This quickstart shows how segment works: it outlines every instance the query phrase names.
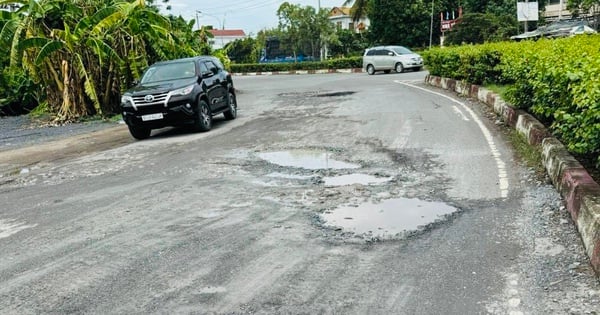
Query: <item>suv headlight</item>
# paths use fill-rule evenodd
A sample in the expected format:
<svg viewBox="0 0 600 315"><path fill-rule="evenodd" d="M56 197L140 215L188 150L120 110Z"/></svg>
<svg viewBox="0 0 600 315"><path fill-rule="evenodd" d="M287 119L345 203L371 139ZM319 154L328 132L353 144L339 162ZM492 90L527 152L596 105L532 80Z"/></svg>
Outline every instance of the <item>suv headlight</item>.
<svg viewBox="0 0 600 315"><path fill-rule="evenodd" d="M128 103L133 104L133 98L131 96L127 95L123 95L121 98L121 103L124 104Z"/></svg>
<svg viewBox="0 0 600 315"><path fill-rule="evenodd" d="M172 91L170 93L171 95L184 96L189 94L193 91L194 87L194 85L190 85L190 86Z"/></svg>

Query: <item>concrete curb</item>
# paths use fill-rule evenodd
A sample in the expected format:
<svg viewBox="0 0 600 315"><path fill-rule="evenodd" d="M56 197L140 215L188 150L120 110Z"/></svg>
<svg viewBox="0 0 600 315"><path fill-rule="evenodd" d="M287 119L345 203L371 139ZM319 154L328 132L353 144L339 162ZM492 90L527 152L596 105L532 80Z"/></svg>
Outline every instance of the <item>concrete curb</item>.
<svg viewBox="0 0 600 315"><path fill-rule="evenodd" d="M285 71L263 72L258 72L238 73L234 73L231 75L238 76L250 76L273 75L291 75L314 74L318 74L341 73L360 73L364 72L362 68L352 68L348 69L332 69L310 70L297 70Z"/></svg>
<svg viewBox="0 0 600 315"><path fill-rule="evenodd" d="M491 107L507 125L515 129L527 139L530 145L541 147L544 166L554 185L561 194L565 201L566 207L578 229L591 264L598 277L600 277L600 185L594 181L585 168L569 153L564 145L551 135L549 131L534 117L522 111L510 107L499 95L480 86L474 85L451 79L428 75L425 80L427 84L449 90L471 98L475 98Z"/></svg>

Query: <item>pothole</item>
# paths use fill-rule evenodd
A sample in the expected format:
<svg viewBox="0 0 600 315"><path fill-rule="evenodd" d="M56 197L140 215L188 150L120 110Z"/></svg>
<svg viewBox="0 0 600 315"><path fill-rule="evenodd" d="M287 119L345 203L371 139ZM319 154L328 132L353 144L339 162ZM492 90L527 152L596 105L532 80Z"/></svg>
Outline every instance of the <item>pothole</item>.
<svg viewBox="0 0 600 315"><path fill-rule="evenodd" d="M363 174L347 174L349 175L344 175L332 177L324 177L324 185L332 187L339 186L344 186L357 184L364 185L378 185L386 183L392 180L392 177L376 177L371 175Z"/></svg>
<svg viewBox="0 0 600 315"><path fill-rule="evenodd" d="M328 169L356 169L361 167L360 165L336 160L331 158L331 153L325 151L313 150L292 150L288 151L259 153L258 157L269 162L280 166L300 168L311 170Z"/></svg>
<svg viewBox="0 0 600 315"><path fill-rule="evenodd" d="M359 235L367 235L374 238L385 239L391 239L404 236L423 229L427 226L436 222L453 213L457 212L458 209L443 203L437 202L429 202L416 199L399 198L397 199L389 199L379 203L368 202L357 206L342 206L336 209L321 214L321 218L324 222L324 226L336 228L340 228L346 232L350 232Z"/></svg>
<svg viewBox="0 0 600 315"><path fill-rule="evenodd" d="M307 180L312 178L312 176L306 175L288 174L276 172L274 172L266 175L267 177L274 178L290 179L303 180Z"/></svg>
<svg viewBox="0 0 600 315"><path fill-rule="evenodd" d="M337 92L332 92L320 93L315 96L320 97L335 97L346 96L351 95L357 93L353 91L339 91Z"/></svg>

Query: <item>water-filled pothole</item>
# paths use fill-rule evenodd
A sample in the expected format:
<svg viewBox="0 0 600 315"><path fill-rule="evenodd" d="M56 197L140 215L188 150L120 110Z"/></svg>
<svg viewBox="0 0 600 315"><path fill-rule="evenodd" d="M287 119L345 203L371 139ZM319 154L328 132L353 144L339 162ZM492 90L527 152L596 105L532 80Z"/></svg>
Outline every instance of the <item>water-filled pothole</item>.
<svg viewBox="0 0 600 315"><path fill-rule="evenodd" d="M290 179L303 180L311 179L313 177L309 175L285 174L285 173L274 172L266 175L267 177L274 178Z"/></svg>
<svg viewBox="0 0 600 315"><path fill-rule="evenodd" d="M286 167L294 167L312 170L325 169L355 169L360 168L360 165L340 161L330 158L331 153L322 151L312 150L293 150L289 151L259 153L258 156L262 159L274 164Z"/></svg>
<svg viewBox="0 0 600 315"><path fill-rule="evenodd" d="M379 203L368 202L357 206L343 206L329 212L322 214L321 217L325 222L324 226L338 227L346 231L361 235L365 234L382 239L390 239L398 236L402 237L407 233L418 230L451 214L459 210L446 204L438 202L430 202L414 199L398 198L400 199L389 199Z"/></svg>
<svg viewBox="0 0 600 315"><path fill-rule="evenodd" d="M344 175L332 177L324 177L324 186L343 186L356 184L367 185L377 185L385 183L391 181L393 177L376 177L371 175L363 174L347 174L349 175Z"/></svg>

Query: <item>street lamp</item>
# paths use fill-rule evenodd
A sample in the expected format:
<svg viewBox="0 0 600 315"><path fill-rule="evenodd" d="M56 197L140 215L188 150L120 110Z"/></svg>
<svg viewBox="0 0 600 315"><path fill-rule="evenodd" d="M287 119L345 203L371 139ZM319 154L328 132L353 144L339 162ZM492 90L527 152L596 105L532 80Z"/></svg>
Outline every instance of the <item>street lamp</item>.
<svg viewBox="0 0 600 315"><path fill-rule="evenodd" d="M199 13L200 13L202 12L197 10L195 11L196 15L196 21L198 30L200 30L199 17L198 18Z"/></svg>
<svg viewBox="0 0 600 315"><path fill-rule="evenodd" d="M223 21L218 17L214 15L208 14L199 10L196 10L196 16L198 16L198 14L202 15L202 14L215 18L219 24L220 28L223 29L224 29L224 19Z"/></svg>

